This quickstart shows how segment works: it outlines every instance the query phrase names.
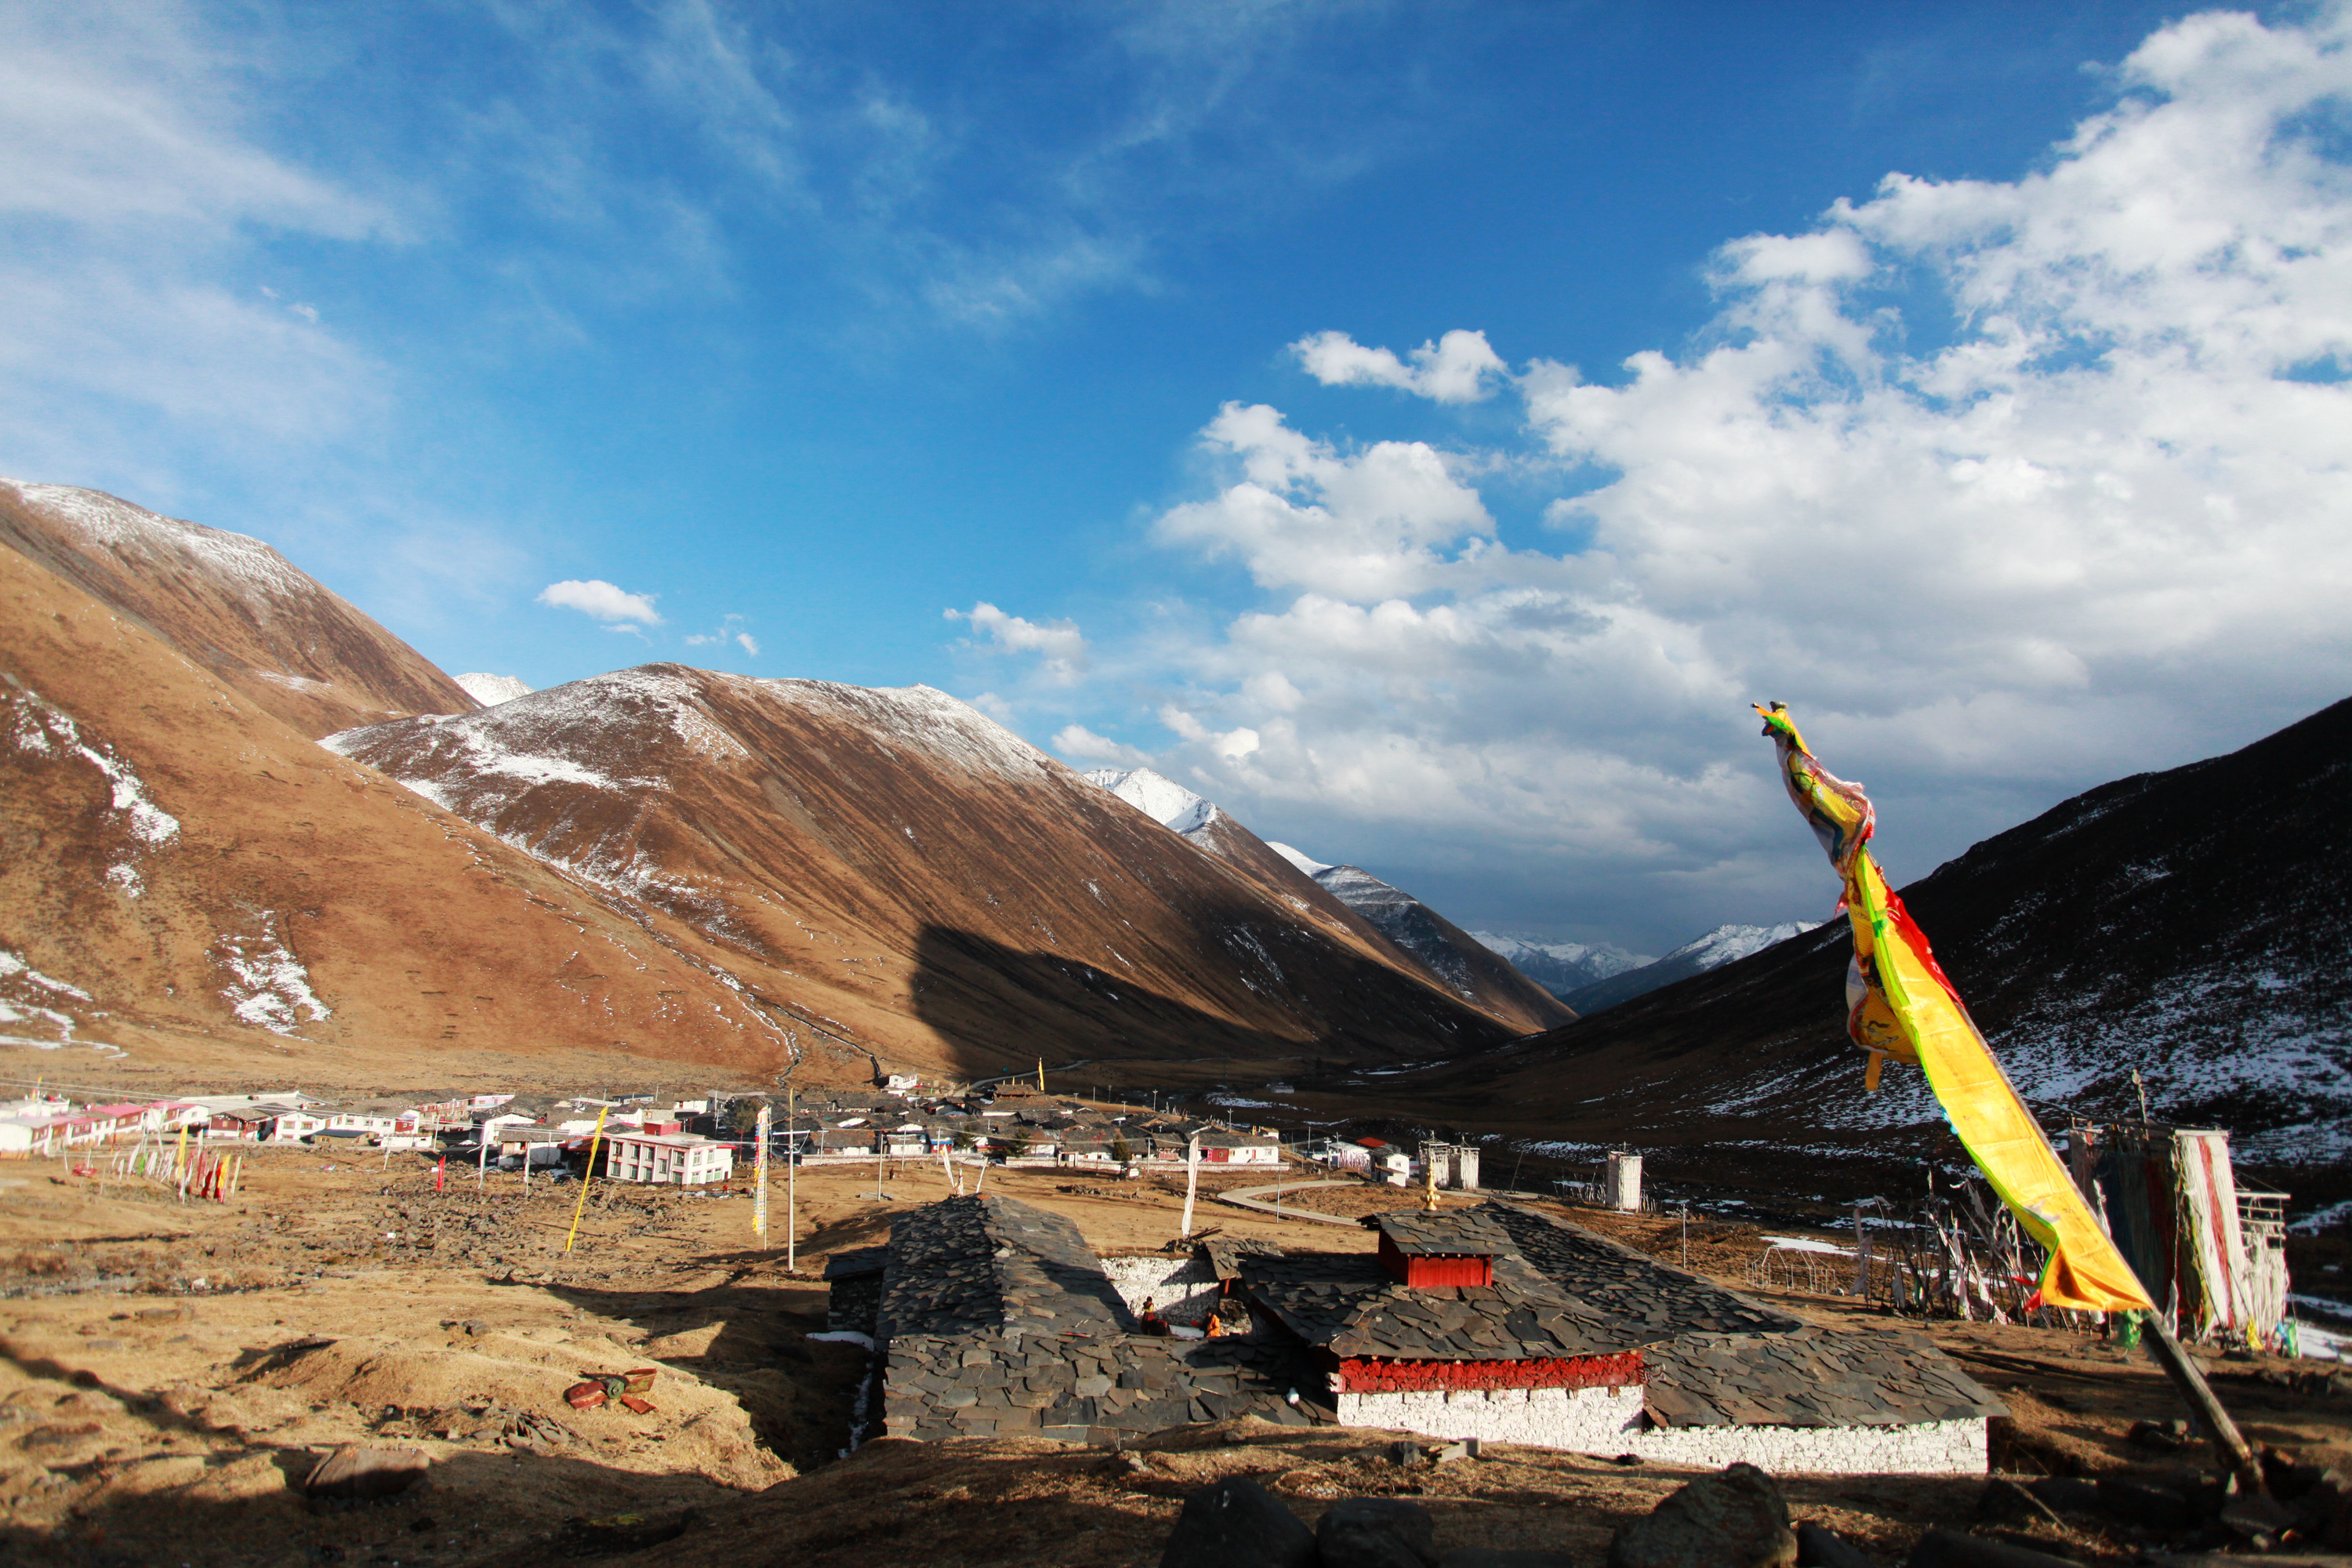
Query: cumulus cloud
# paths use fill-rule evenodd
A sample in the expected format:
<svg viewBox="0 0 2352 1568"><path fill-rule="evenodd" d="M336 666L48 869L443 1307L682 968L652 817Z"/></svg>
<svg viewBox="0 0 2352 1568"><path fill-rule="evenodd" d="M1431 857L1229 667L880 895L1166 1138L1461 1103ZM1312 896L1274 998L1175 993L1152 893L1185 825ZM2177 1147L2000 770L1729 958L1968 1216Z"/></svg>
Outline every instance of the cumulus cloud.
<svg viewBox="0 0 2352 1568"><path fill-rule="evenodd" d="M1386 441L1349 455L1291 429L1272 406L1228 404L1202 434L1202 447L1237 467L1241 477L1212 500L1178 506L1159 518L1155 531L1164 542L1194 547L1212 557L1240 557L1261 585L1361 597L1421 592L1444 577L1449 546L1474 561L1493 533L1493 523L1476 490L1455 478L1445 457L1425 443Z"/></svg>
<svg viewBox="0 0 2352 1568"><path fill-rule="evenodd" d="M1480 331L1449 331L1434 344L1425 343L1402 360L1390 349L1362 347L1342 331L1328 331L1293 342L1289 350L1309 374L1326 385L1369 384L1396 388L1442 403L1455 404L1480 401L1492 395L1496 384L1508 377L1508 370Z"/></svg>
<svg viewBox="0 0 2352 1568"><path fill-rule="evenodd" d="M944 619L967 621L980 642L1003 651L1043 655L1042 668L1050 680L1065 684L1075 681L1085 666L1089 646L1076 624L1067 620L1039 624L1005 613L992 603L979 602L969 611L943 610Z"/></svg>
<svg viewBox="0 0 2352 1568"><path fill-rule="evenodd" d="M1642 353L1605 377L1536 358L1507 383L1525 410L1524 440L1500 451L1448 455L1414 442L1339 450L1263 406L1227 405L1201 435L1202 451L1234 470L1213 498L1171 508L1154 524L1161 543L1244 566L1267 599L1179 652L1186 691L1159 712L1178 743L1155 764L1182 769L1245 817L1285 831L1311 813L1339 853L1579 887L1622 905L1637 890L1662 910L1653 941L1725 919L1815 914L1819 888L1744 714L1749 698L1785 698L1838 765L1879 787L1890 853L1905 875L2091 783L2236 745L2352 689L2343 605L2352 600L2352 470L2342 459L2352 395L2352 174L2330 132L2352 88L2352 26L2340 11L2300 27L2208 14L2163 28L2120 66L2116 105L2084 122L2038 172L2011 183L1888 176L1870 196L1837 203L1811 232L1737 238L1713 258L1719 314L1689 353ZM1327 331L1293 346L1310 375L1461 400L1505 374L1485 339L1463 332L1404 357ZM1552 533L1504 544L1475 484L1499 469L1514 486L1553 485Z"/></svg>
<svg viewBox="0 0 2352 1568"><path fill-rule="evenodd" d="M537 595L537 602L551 606L575 609L604 622L661 625L663 620L654 608L656 595L629 593L604 580L567 580L550 584Z"/></svg>
<svg viewBox="0 0 2352 1568"><path fill-rule="evenodd" d="M1150 760L1148 753L1137 747L1100 735L1078 723L1071 722L1055 733L1050 742L1054 750L1075 761L1094 763L1118 763L1132 767L1145 765Z"/></svg>

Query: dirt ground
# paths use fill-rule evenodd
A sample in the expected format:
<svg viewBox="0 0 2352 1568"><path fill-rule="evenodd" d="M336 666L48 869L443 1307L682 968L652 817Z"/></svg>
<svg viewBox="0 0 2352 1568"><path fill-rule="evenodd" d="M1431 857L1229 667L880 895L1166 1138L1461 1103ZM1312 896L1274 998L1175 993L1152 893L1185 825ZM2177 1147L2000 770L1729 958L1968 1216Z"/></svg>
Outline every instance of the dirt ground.
<svg viewBox="0 0 2352 1568"><path fill-rule="evenodd" d="M576 1185L452 1168L441 1192L421 1161L340 1151L260 1151L229 1205L194 1204L42 1160L0 1167L0 1563L120 1564L523 1564L571 1561L1151 1564L1185 1494L1218 1476L1254 1473L1307 1519L1345 1495L1412 1495L1437 1515L1440 1544L1549 1546L1596 1563L1612 1531L1689 1478L1664 1468L1507 1447L1440 1468L1399 1466L1382 1433L1233 1424L1174 1430L1118 1456L1032 1441L873 1442L843 1458L865 1352L824 1340L824 1258L886 1237L889 1215L951 1190L937 1164L895 1169L879 1201L872 1166L804 1168L798 1182L796 1272L786 1268L782 1184L773 1194L777 1247L756 1247L748 1197L595 1186L567 1255ZM2210 1460L2200 1448L2152 1457L2121 1441L2134 1420L2183 1414L2152 1364L2087 1334L1942 1322L1931 1334L2012 1407L1997 1435L1997 1463L2021 1473L2167 1474ZM1793 1507L1893 1562L1928 1525L1969 1521L1980 1480L1785 1479ZM1134 1181L998 1169L986 1187L1067 1214L1103 1252L1158 1247L1180 1226L1181 1176ZM2352 1396L2297 1394L2261 1380L2274 1363L2213 1360L2210 1373L2251 1437L2352 1468ZM303 1502L294 1485L332 1446L354 1440L418 1447L433 1461L425 1485L401 1500L331 1511ZM1743 1289L1765 1241L1752 1226L1649 1217L1575 1209L1576 1220ZM1244 1212L1215 1202L1216 1191L1265 1183L1255 1173L1204 1178L1194 1226L1315 1248L1370 1248L1371 1233ZM583 1373L656 1368L651 1414L571 1408L562 1391ZM1298 1194L1321 1212L1356 1214L1418 1204L1418 1193L1365 1185ZM2046 1527L2045 1542L2085 1562L2126 1562L2134 1540ZM1775 1294L1801 1316L1893 1327L1885 1312L1832 1296Z"/></svg>

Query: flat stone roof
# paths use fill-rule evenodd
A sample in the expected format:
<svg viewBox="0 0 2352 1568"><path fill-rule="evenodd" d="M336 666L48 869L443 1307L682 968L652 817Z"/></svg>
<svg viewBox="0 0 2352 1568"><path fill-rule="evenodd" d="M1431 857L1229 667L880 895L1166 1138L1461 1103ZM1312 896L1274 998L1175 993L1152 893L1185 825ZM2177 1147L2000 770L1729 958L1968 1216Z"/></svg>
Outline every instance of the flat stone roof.
<svg viewBox="0 0 2352 1568"><path fill-rule="evenodd" d="M1596 1310L1607 1310L1654 1331L1658 1340L1690 1332L1779 1333L1802 1328L1801 1321L1684 1270L1667 1266L1629 1247L1526 1206L1491 1199L1475 1210L1507 1233L1514 1250L1565 1293Z"/></svg>
<svg viewBox="0 0 2352 1568"><path fill-rule="evenodd" d="M1645 1404L1654 1420L1675 1427L1755 1425L1801 1426L1893 1426L2007 1415L2006 1408L1941 1351L1919 1335L1898 1331L1808 1327L1793 1332L1771 1334L1695 1334L1680 1338L1649 1358Z"/></svg>
<svg viewBox="0 0 2352 1568"><path fill-rule="evenodd" d="M1641 1349L1666 1337L1605 1310L1598 1310L1570 1298L1507 1249L1494 1260L1494 1286L1409 1288L1399 1282L1376 1258L1365 1254L1294 1253L1239 1258L1240 1274L1251 1298L1301 1340L1343 1357L1472 1361L1509 1361L1596 1356Z"/></svg>

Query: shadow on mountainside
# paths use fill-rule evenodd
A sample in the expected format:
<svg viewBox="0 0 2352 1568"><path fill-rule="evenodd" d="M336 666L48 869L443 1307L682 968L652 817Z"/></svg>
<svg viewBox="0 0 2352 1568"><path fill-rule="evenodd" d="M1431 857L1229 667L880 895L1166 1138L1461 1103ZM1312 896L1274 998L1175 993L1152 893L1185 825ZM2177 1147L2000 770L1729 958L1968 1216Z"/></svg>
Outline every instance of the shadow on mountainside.
<svg viewBox="0 0 2352 1568"><path fill-rule="evenodd" d="M981 1078L1028 1068L1042 1056L1049 1066L1083 1061L1209 1065L1213 1072L1288 1073L1318 1058L1381 1063L1459 1058L1495 1049L1513 1037L1511 1032L1468 1006L1351 952L1318 943L1309 963L1282 965L1242 915L1207 928L1237 932L1231 954L1178 968L1197 1001L1163 994L1128 979L1115 953L1103 965L1057 951L1016 949L984 934L941 925L925 927L917 944L914 992L917 1015L946 1039L949 1058L963 1076Z"/></svg>

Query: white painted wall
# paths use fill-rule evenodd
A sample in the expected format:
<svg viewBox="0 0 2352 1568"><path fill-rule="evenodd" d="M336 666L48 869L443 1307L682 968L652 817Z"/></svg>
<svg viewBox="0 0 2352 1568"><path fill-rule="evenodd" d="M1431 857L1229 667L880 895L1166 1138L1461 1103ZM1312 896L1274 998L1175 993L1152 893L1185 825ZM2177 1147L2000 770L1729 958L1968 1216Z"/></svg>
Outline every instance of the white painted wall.
<svg viewBox="0 0 2352 1568"><path fill-rule="evenodd" d="M1989 1468L1989 1426L1984 1417L1906 1425L1839 1427L1747 1426L1659 1427L1633 1434L1625 1450L1656 1462L1716 1469L1742 1459L1777 1474L1985 1475Z"/></svg>
<svg viewBox="0 0 2352 1568"><path fill-rule="evenodd" d="M1626 1452L1644 1418L1643 1390L1638 1386L1574 1389L1515 1389L1415 1393L1341 1394L1336 1396L1337 1417L1341 1425L1402 1429L1447 1440L1470 1438L1611 1455Z"/></svg>
<svg viewBox="0 0 2352 1568"><path fill-rule="evenodd" d="M1161 1317L1171 1322L1198 1326L1210 1314L1220 1296L1215 1274L1205 1260L1194 1256L1175 1257L1160 1254L1101 1258L1102 1267L1131 1314L1139 1315L1146 1298L1153 1300Z"/></svg>
<svg viewBox="0 0 2352 1568"><path fill-rule="evenodd" d="M1632 1453L1654 1462L1713 1470L1743 1460L1777 1474L1984 1475L1989 1468L1988 1424L1983 1417L1898 1426L1808 1427L1742 1425L1676 1428L1650 1426L1639 1387L1339 1394L1335 1401L1339 1421L1345 1426L1405 1430L1448 1441L1470 1437L1601 1455Z"/></svg>

